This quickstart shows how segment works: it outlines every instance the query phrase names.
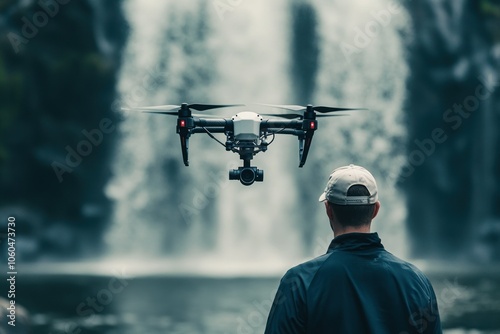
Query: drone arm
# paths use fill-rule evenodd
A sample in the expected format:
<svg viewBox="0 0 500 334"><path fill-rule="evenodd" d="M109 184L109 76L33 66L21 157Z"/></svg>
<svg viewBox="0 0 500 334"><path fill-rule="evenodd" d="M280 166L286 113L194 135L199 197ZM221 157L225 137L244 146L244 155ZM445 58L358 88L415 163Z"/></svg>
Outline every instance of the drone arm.
<svg viewBox="0 0 500 334"><path fill-rule="evenodd" d="M224 127L210 127L209 129L211 133L224 133L228 130ZM191 130L192 135L193 134L198 133L206 133L205 127L198 127L200 128L195 128Z"/></svg>
<svg viewBox="0 0 500 334"><path fill-rule="evenodd" d="M230 119L211 119L195 118L194 121L194 126L197 127L202 127L209 128L212 133L212 128L221 128L221 127L228 131L232 130L233 126L233 121Z"/></svg>
<svg viewBox="0 0 500 334"><path fill-rule="evenodd" d="M270 128L272 129L267 129L267 132L271 134L285 134L297 136L299 136L304 133L303 132L302 130L289 129L277 128Z"/></svg>
<svg viewBox="0 0 500 334"><path fill-rule="evenodd" d="M272 133L287 134L296 135L299 140L299 158L300 160L299 167L303 167L306 161L312 140L314 132L317 128L317 121L314 119L304 119L302 120L266 120L261 123L261 130L266 130Z"/></svg>
<svg viewBox="0 0 500 334"><path fill-rule="evenodd" d="M278 129L301 129L303 124L304 123L300 120L266 120L261 123L261 128L262 130L275 128Z"/></svg>

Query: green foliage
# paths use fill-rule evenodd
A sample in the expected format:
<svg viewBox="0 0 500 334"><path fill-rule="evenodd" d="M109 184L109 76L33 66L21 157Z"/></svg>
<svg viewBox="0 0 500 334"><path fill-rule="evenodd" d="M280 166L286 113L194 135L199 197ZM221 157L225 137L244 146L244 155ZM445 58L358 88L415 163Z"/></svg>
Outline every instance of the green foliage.
<svg viewBox="0 0 500 334"><path fill-rule="evenodd" d="M498 1L488 0L483 0L482 2L481 0L480 8L483 13L489 15L494 16L498 18L500 18L500 4Z"/></svg>

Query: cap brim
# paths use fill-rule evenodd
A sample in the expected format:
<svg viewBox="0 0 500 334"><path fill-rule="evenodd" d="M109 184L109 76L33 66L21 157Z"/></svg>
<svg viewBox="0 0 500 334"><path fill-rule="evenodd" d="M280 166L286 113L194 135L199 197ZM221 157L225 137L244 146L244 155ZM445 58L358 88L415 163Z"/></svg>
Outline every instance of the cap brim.
<svg viewBox="0 0 500 334"><path fill-rule="evenodd" d="M324 202L326 199L326 194L325 192L321 194L319 198L319 202Z"/></svg>

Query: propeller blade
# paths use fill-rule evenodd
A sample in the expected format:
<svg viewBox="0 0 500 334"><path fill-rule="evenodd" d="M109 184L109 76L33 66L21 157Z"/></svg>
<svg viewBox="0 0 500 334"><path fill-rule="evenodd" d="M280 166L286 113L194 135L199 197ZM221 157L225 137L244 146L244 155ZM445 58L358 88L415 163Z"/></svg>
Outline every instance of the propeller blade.
<svg viewBox="0 0 500 334"><path fill-rule="evenodd" d="M221 117L220 116L204 114L192 114L192 116L205 119L209 118L212 119L221 119Z"/></svg>
<svg viewBox="0 0 500 334"><path fill-rule="evenodd" d="M342 111L359 110L369 110L365 108L345 108L331 107L321 106L317 106L312 108L319 113L325 113Z"/></svg>
<svg viewBox="0 0 500 334"><path fill-rule="evenodd" d="M168 111L181 109L179 105L159 105L157 106L153 106L137 107L139 108L146 109L159 110L163 110Z"/></svg>
<svg viewBox="0 0 500 334"><path fill-rule="evenodd" d="M159 105L157 106L148 106L140 107L126 108L122 108L122 110L127 111L133 110L138 111L160 111L169 112L173 111L177 112L181 107L180 105ZM212 109L223 108L229 107L242 106L241 104L227 105L221 105L199 104L190 104L187 108L202 111L208 110Z"/></svg>
<svg viewBox="0 0 500 334"><path fill-rule="evenodd" d="M143 113L158 114L163 114L167 115L178 116L178 112L159 111L143 111ZM221 118L219 117L214 115L200 114L192 114L192 116L202 118Z"/></svg>
<svg viewBox="0 0 500 334"><path fill-rule="evenodd" d="M315 116L317 117L315 118L331 117L336 117L349 116L351 115L339 114L333 114L329 115L331 114L327 115L320 114Z"/></svg>
<svg viewBox="0 0 500 334"><path fill-rule="evenodd" d="M342 111L359 110L367 110L369 109L363 108L344 108L334 107L320 106L316 106L312 108L319 113L325 113ZM289 110L296 111L303 111L307 110L307 106L291 105L283 105L263 104L258 104L261 105L276 108Z"/></svg>
<svg viewBox="0 0 500 334"><path fill-rule="evenodd" d="M262 115L274 117L277 117L289 119L303 118L303 115L301 114L260 114ZM327 115L320 114L315 116L317 117L315 118L330 117L336 117L349 116L351 115L340 114L342 115L337 114Z"/></svg>
<svg viewBox="0 0 500 334"><path fill-rule="evenodd" d="M175 111L179 110L180 106L170 105L161 105L159 106L150 106L138 107L126 108L122 108L122 110L127 111Z"/></svg>
<svg viewBox="0 0 500 334"><path fill-rule="evenodd" d="M271 107L276 108L289 110L296 111L301 111L306 110L306 107L297 105L282 105L264 104L257 104L259 105Z"/></svg>
<svg viewBox="0 0 500 334"><path fill-rule="evenodd" d="M291 114L260 114L262 115L274 117L284 118L289 119L301 118L304 116L300 114L295 114L289 113Z"/></svg>
<svg viewBox="0 0 500 334"><path fill-rule="evenodd" d="M197 110L198 111L203 111L213 109L224 108L240 106L244 106L242 104L222 105L201 104L190 104L189 106L188 104L188 108Z"/></svg>
<svg viewBox="0 0 500 334"><path fill-rule="evenodd" d="M178 114L178 112L170 111L142 111L143 113L160 114L170 115L177 116Z"/></svg>

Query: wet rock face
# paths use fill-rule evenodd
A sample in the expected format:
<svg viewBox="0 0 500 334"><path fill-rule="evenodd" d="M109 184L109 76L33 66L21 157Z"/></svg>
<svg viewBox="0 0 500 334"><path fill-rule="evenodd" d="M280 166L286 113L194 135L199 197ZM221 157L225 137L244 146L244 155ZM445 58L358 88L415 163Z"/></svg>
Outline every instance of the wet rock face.
<svg viewBox="0 0 500 334"><path fill-rule="evenodd" d="M480 257L487 261L498 258L498 245L488 246L489 251L481 251L485 256L473 251L484 238L484 231L497 230L486 227L500 221L498 184L500 180L500 162L498 151L500 140L496 130L500 124L500 93L499 89L500 47L498 33L500 25L500 7L497 1L464 1L451 2L421 1L408 3L408 8L413 25L414 35L409 45L408 60L411 72L408 83L409 94L407 99L406 118L408 129L407 156L401 175L400 183L407 193L409 231L414 255L423 257L458 258Z"/></svg>
<svg viewBox="0 0 500 334"><path fill-rule="evenodd" d="M20 247L24 247L23 256L28 259L35 258L41 253L61 257L79 255L83 252L93 253L99 249L101 232L105 227L111 205L103 190L109 176L109 163L113 150L118 118L109 108L115 98L116 79L121 61L120 55L126 38L126 26L121 9L121 1L93 1L47 0L43 1L5 1L0 4L0 95L0 210L2 217L15 214L19 225ZM84 244L92 244L96 249L83 248Z"/></svg>

